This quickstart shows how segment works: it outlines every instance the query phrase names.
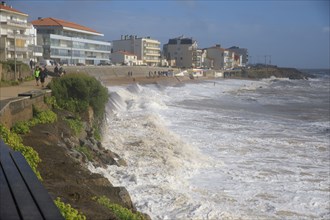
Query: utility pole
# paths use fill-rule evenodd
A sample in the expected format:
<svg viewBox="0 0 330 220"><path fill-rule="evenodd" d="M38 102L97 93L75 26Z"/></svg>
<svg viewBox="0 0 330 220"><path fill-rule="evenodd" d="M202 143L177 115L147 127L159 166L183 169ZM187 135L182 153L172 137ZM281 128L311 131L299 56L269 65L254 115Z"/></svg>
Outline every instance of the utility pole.
<svg viewBox="0 0 330 220"><path fill-rule="evenodd" d="M268 65L271 65L271 55L264 55L265 60L265 64L267 67L267 57L269 57L269 61Z"/></svg>
<svg viewBox="0 0 330 220"><path fill-rule="evenodd" d="M71 65L73 65L73 39L71 35Z"/></svg>

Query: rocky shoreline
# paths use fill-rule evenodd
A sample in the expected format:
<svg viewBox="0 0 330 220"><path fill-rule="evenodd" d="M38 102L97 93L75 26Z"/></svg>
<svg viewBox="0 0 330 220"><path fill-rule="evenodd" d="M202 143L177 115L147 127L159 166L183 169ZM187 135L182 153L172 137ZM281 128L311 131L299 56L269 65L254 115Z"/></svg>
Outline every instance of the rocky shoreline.
<svg viewBox="0 0 330 220"><path fill-rule="evenodd" d="M281 78L298 79L296 80L303 79L313 78L315 77L309 74L305 73L304 73L294 68L289 68L270 66L266 66L262 67L253 67L249 69L243 69L241 73L242 77L244 77L256 79L268 78L273 77Z"/></svg>
<svg viewBox="0 0 330 220"><path fill-rule="evenodd" d="M58 121L51 124L41 124L31 128L31 132L23 136L23 143L34 148L38 153L42 161L38 167L43 179L43 184L53 199L60 197L63 202L68 203L82 213L89 219L118 219L110 210L102 206L91 198L96 197L106 196L114 203L119 204L135 213L136 211L129 194L124 187L114 187L106 178L101 175L90 172L87 167L88 163L92 163L95 167L111 165L122 166L126 165L125 161L120 158L117 154L103 148L101 143L92 136L92 129L88 121L84 119L85 129L77 136L69 129L64 119L72 117L71 113L63 110L54 110L58 116ZM77 150L77 146L83 146L89 149L88 155L82 151ZM146 214L145 219L149 218Z"/></svg>

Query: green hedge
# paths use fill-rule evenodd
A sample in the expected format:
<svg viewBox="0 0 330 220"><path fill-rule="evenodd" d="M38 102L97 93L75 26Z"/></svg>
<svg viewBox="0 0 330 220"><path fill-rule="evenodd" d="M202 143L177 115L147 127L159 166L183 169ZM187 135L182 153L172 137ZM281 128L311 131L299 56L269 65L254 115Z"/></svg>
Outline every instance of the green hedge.
<svg viewBox="0 0 330 220"><path fill-rule="evenodd" d="M54 78L50 84L47 84L52 91L52 95L56 98L56 103L62 108L73 112L80 113L87 111L90 105L93 109L96 117L102 117L104 113L105 105L107 102L109 97L107 88L106 88L97 80L95 78L85 74L80 73L78 74L67 74L62 77Z"/></svg>
<svg viewBox="0 0 330 220"><path fill-rule="evenodd" d="M30 132L30 127L32 127L38 124L43 124L52 123L56 121L57 121L57 115L53 112L50 110L41 111L34 108L34 116L31 120L27 121L23 121L15 123L11 130L11 131L16 133L19 134L25 134Z"/></svg>

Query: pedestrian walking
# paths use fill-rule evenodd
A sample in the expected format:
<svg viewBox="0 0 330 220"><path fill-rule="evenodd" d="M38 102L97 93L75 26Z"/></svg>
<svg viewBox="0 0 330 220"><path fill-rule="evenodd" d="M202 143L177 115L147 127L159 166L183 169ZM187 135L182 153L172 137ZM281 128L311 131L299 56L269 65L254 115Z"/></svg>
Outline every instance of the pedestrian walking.
<svg viewBox="0 0 330 220"><path fill-rule="evenodd" d="M47 69L46 68L42 68L40 72L40 81L43 88L44 86L45 79L47 76Z"/></svg>
<svg viewBox="0 0 330 220"><path fill-rule="evenodd" d="M60 76L58 66L56 65L54 69L54 73L56 76Z"/></svg>
<svg viewBox="0 0 330 220"><path fill-rule="evenodd" d="M39 80L40 74L40 70L39 66L36 66L34 73L35 78L36 82L36 85L39 86Z"/></svg>
<svg viewBox="0 0 330 220"><path fill-rule="evenodd" d="M33 69L33 65L34 63L32 59L31 59L29 63L30 65L30 69Z"/></svg>

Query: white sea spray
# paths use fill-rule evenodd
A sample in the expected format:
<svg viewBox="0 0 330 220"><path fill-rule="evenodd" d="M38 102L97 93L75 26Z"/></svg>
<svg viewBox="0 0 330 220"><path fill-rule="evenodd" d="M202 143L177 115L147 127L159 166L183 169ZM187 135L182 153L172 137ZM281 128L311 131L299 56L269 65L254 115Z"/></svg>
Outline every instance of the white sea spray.
<svg viewBox="0 0 330 220"><path fill-rule="evenodd" d="M330 129L328 89L326 85L329 82L280 79L274 79L260 81L238 80L219 80L196 84L187 84L182 87L168 87L160 89L153 85L109 88L111 92L103 145L121 156L128 163L127 167L110 166L106 169L97 168L93 170L107 176L114 185L126 186L138 210L148 213L153 219L293 219L326 219L330 217L329 160L330 151L329 147Z"/></svg>

